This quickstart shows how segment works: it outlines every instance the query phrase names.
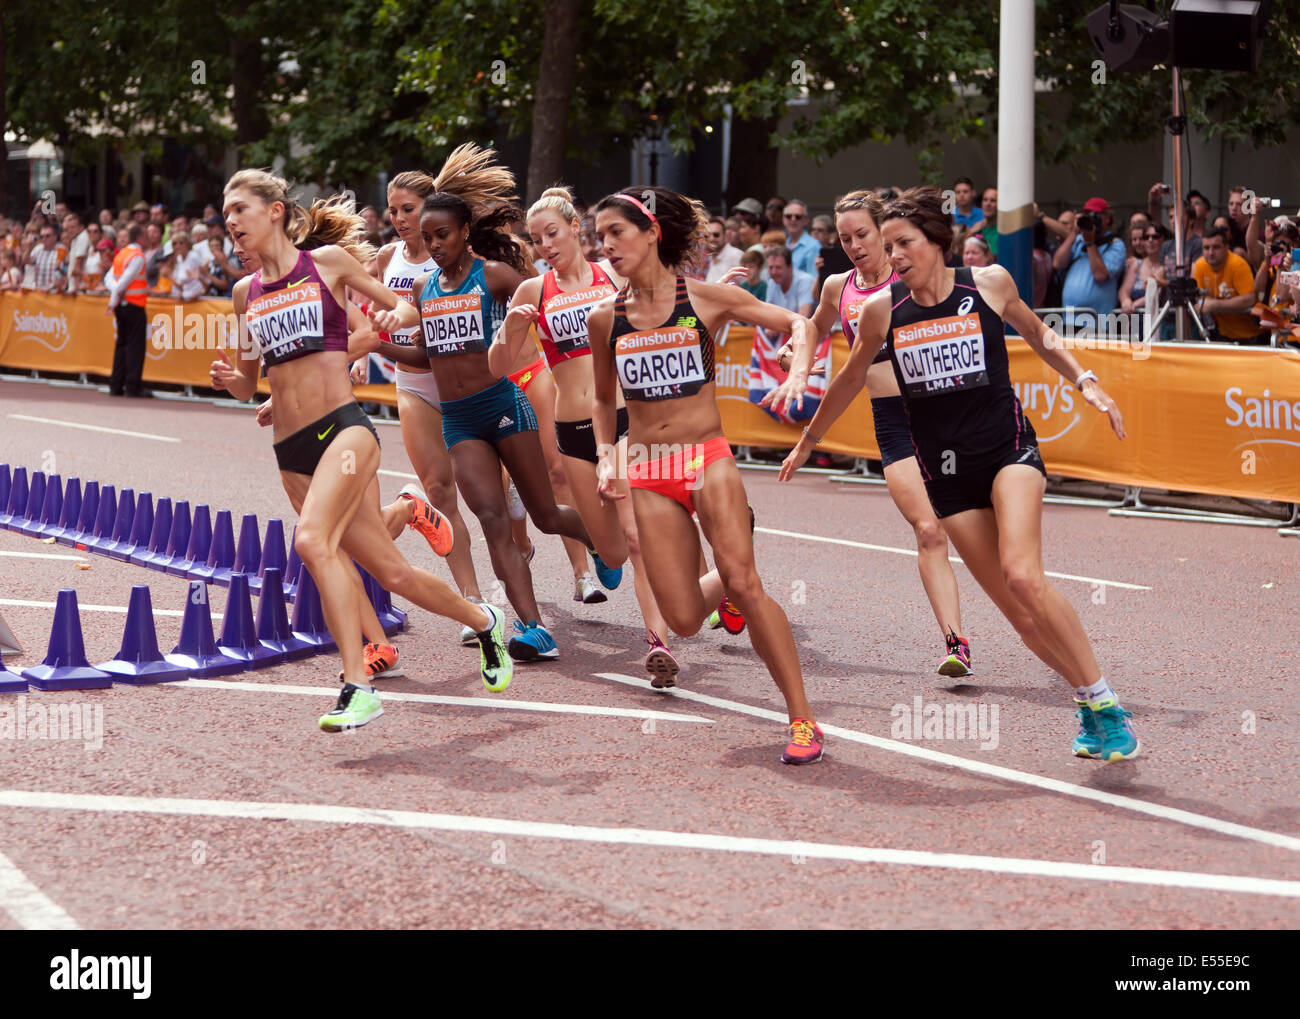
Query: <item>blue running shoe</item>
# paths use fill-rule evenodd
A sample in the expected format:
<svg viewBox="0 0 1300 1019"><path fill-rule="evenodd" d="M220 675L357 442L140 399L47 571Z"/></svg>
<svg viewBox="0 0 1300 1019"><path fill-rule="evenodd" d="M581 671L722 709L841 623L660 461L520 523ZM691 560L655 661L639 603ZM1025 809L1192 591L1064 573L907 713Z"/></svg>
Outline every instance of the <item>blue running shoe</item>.
<svg viewBox="0 0 1300 1019"><path fill-rule="evenodd" d="M1123 709L1113 697L1091 705L1101 733L1102 745L1100 755L1101 759L1108 762L1132 759L1139 754L1140 744L1128 720L1132 714Z"/></svg>
<svg viewBox="0 0 1300 1019"><path fill-rule="evenodd" d="M509 656L516 661L523 662L558 659L558 647L546 629L536 622L530 623L526 626L516 619L514 625L515 635L510 640L508 647Z"/></svg>
<svg viewBox="0 0 1300 1019"><path fill-rule="evenodd" d="M623 572L622 567L611 568L606 565L598 554L593 551L591 553L597 578L605 589L612 591L618 588L621 582Z"/></svg>
<svg viewBox="0 0 1300 1019"><path fill-rule="evenodd" d="M1086 701L1076 701L1077 713L1080 724L1079 734L1073 740L1072 751L1076 756L1095 759L1100 757L1104 745L1095 713Z"/></svg>

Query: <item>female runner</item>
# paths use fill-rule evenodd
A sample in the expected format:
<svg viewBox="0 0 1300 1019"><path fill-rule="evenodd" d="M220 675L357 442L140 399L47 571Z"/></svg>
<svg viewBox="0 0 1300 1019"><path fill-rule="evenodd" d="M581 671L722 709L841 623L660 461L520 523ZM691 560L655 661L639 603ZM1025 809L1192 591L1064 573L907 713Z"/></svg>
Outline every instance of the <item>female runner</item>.
<svg viewBox="0 0 1300 1019"><path fill-rule="evenodd" d="M655 687L673 686L679 667L659 635L668 629L658 609L641 557L633 508L626 499L611 504L602 499L597 490L596 466L598 454L590 416L594 384L587 331L587 316L599 301L616 293L623 280L605 263L588 262L582 255L580 223L569 190L555 186L545 191L529 210L526 223L536 250L552 268L542 279L526 279L515 294L503 330L488 354L495 371L514 358L527 341L529 326L535 322L542 339L543 352L554 379L554 428L564 473L578 509L604 564L619 564L631 557L634 567L634 585L651 647L645 664ZM627 410L617 401L617 437L621 444L619 456L626 459ZM626 483L621 479L616 482L626 495Z"/></svg>
<svg viewBox="0 0 1300 1019"><path fill-rule="evenodd" d="M597 234L610 265L628 281L616 297L604 299L589 315L588 326L595 390L594 421L600 495L613 501L627 498L617 483L617 389L621 385L629 416L627 476L642 553L656 602L671 628L682 637L696 633L724 590L748 620L753 645L786 699L790 737L781 759L790 764L810 763L821 758L824 738L805 696L800 665L789 623L780 606L765 592L755 567L745 488L724 434L715 398L713 334L729 319L752 322L794 338L797 372L802 371L803 346L810 341L811 322L791 312L759 301L739 287L687 279L676 268L697 258L707 219L702 205L666 189L637 187L604 198L596 207ZM697 513L718 569L700 578L701 545L692 516Z"/></svg>
<svg viewBox="0 0 1300 1019"><path fill-rule="evenodd" d="M275 406L275 450L284 488L300 518L294 547L319 588L323 616L343 660L343 687L336 706L318 722L325 731L353 730L383 713L377 694L369 683L362 648L363 595L352 561L359 563L385 587L430 611L472 626L480 636L483 682L492 690L503 690L511 678L511 665L504 648L504 614L491 606L473 606L433 575L410 566L393 545L380 516L377 477L379 450L376 432L352 396L348 370L348 333L344 291L350 286L384 308L398 308L374 317L381 329L410 325L417 313L365 272L361 220L344 209L337 198L303 209L289 195L285 180L260 170L242 170L233 176L224 190L224 210L233 239L259 259L261 270L237 283L232 294L234 310L259 348L242 345L235 365L224 354L210 366L213 385L245 401L256 391L259 360L264 360Z"/></svg>
<svg viewBox="0 0 1300 1019"><path fill-rule="evenodd" d="M890 362L889 343L884 345L870 364L865 377L884 474L891 497L916 534L921 580L945 639L947 654L937 669L940 675L959 677L971 674L970 649L961 629L958 586L948 555L947 535L931 507L913 449L907 417ZM819 338L828 335L837 316L852 349L859 310L870 296L897 279L884 252L877 223L883 204L873 191L863 189L846 194L835 203L835 219L841 246L854 264L853 270L827 277L813 319ZM850 402L861 388L863 379L850 379ZM788 345L781 353L781 367L788 369ZM766 399L781 399L785 393L779 388ZM823 432L834 420L828 419L822 425ZM815 356L815 347L809 346L808 357Z"/></svg>
<svg viewBox="0 0 1300 1019"><path fill-rule="evenodd" d="M933 508L967 567L1031 650L1073 686L1080 728L1071 748L1076 755L1114 761L1136 757L1140 748L1126 713L1100 671L1091 646L1074 609L1044 576L1041 546L1042 501L1046 474L1034 431L1022 412L1010 380L1003 322L1011 324L1042 359L1078 386L1087 402L1105 414L1118 437L1125 437L1121 413L1090 371L1085 373L1061 341L1021 300L1011 277L1002 266L946 268L944 256L952 242L952 226L937 188L911 188L885 206L879 219L883 242L899 281L869 297L860 312L856 343L845 369L833 380L803 438L782 465L781 480L788 480L861 384L878 350L889 341L891 360L908 415L918 463Z"/></svg>
<svg viewBox="0 0 1300 1019"><path fill-rule="evenodd" d="M382 342L380 352L407 365L432 366L441 398L443 436L454 465L458 488L483 528L495 572L518 616L508 651L518 661L558 658L558 649L552 637L541 625L529 569L510 532L500 468L504 462L535 525L545 533L563 533L591 546L577 511L555 503L538 438L535 414L517 385L507 378L497 379L487 364L487 347L505 315L506 305L522 280L523 256L505 228L515 214L511 206L498 204L512 198L513 176L493 162L494 152L466 144L451 154L438 177L439 190L425 199L419 224L437 267L416 279L412 289L421 315L423 346L402 347Z"/></svg>

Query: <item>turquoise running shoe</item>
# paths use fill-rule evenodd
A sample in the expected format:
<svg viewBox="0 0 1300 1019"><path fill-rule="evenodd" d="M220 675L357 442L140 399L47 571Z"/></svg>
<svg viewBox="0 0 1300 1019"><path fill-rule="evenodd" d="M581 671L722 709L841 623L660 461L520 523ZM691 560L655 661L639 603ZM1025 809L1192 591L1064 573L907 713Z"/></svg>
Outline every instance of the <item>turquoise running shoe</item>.
<svg viewBox="0 0 1300 1019"><path fill-rule="evenodd" d="M322 730L328 732L339 732L358 728L384 713L378 695L373 691L345 682L334 710L319 718L319 725Z"/></svg>
<svg viewBox="0 0 1300 1019"><path fill-rule="evenodd" d="M1113 697L1092 705L1102 737L1101 759L1108 763L1135 758L1140 750L1140 744L1128 719L1132 717L1130 712L1123 709Z"/></svg>
<svg viewBox="0 0 1300 1019"><path fill-rule="evenodd" d="M1100 757L1104 745L1095 714L1087 701L1076 700L1077 714L1080 724L1080 729L1072 744L1072 752L1079 757L1095 759Z"/></svg>
<svg viewBox="0 0 1300 1019"><path fill-rule="evenodd" d="M486 688L492 692L501 692L508 686L512 678L513 666L505 645L505 617L502 611L487 603L481 603L481 607L491 617L492 625L488 630L476 635L481 651L481 677Z"/></svg>
<svg viewBox="0 0 1300 1019"><path fill-rule="evenodd" d="M608 567L594 550L591 553L594 564L596 576L602 586L607 590L611 591L617 589L621 583L623 572L622 567L614 568Z"/></svg>
<svg viewBox="0 0 1300 1019"><path fill-rule="evenodd" d="M559 654L557 645L545 628L535 621L525 625L516 619L514 626L516 635L511 638L508 647L509 655L517 662L525 662L556 659Z"/></svg>

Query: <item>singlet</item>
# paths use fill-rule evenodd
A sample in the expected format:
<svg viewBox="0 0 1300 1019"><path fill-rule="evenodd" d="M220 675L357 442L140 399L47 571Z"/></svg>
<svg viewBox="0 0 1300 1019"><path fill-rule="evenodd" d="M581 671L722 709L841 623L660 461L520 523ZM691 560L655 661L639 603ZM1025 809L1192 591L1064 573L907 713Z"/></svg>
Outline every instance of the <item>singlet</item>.
<svg viewBox="0 0 1300 1019"><path fill-rule="evenodd" d="M917 306L904 282L898 280L891 285L891 357L920 463L929 475L961 473L985 467L1000 455L1008 442L1034 441L1010 380L1003 321L979 295L970 267L956 268L952 294L937 306Z"/></svg>
<svg viewBox="0 0 1300 1019"><path fill-rule="evenodd" d="M264 281L260 270L251 279L247 294L246 322L250 335L258 342L264 363L268 367L309 354L322 351L346 351L348 343L347 312L337 302L317 271L309 251L301 251L292 270L281 279L269 283Z"/></svg>
<svg viewBox="0 0 1300 1019"><path fill-rule="evenodd" d="M431 256L427 256L423 263L417 264L410 262L405 255L405 243L397 242L386 268L383 282L386 287L391 290L401 299L414 304L412 290L415 279L421 274L436 271L437 265ZM420 330L418 326L405 330L400 330L390 334L391 343L403 346L412 346L416 343Z"/></svg>
<svg viewBox="0 0 1300 1019"><path fill-rule="evenodd" d="M554 269L547 272L543 278L539 308L538 331L543 353L550 368L565 360L590 355L587 321L590 311L603 299L618 292L598 263L587 262L592 271L592 284L578 290L566 292L561 290Z"/></svg>
<svg viewBox="0 0 1300 1019"><path fill-rule="evenodd" d="M868 298L882 288L898 280L896 272L891 271L890 276L883 282L868 289L859 288L856 283L857 271L855 267L850 271L842 289L839 306L841 322L844 334L851 349L856 336L856 326L861 308ZM886 340L873 359L873 365L890 359L890 338L887 334Z"/></svg>
<svg viewBox="0 0 1300 1019"><path fill-rule="evenodd" d="M690 303L685 276L678 276L676 281L675 304L665 321L656 328L636 329L626 318L626 288L617 295L610 340L625 400L654 401L692 396L706 384L714 381L714 341L707 328Z"/></svg>
<svg viewBox="0 0 1300 1019"><path fill-rule="evenodd" d="M444 292L440 285L441 269L435 266L422 293L416 297L420 311L423 342L430 358L487 351L496 330L504 319L506 308L491 295L484 274L484 260L476 257L465 280L454 291Z"/></svg>

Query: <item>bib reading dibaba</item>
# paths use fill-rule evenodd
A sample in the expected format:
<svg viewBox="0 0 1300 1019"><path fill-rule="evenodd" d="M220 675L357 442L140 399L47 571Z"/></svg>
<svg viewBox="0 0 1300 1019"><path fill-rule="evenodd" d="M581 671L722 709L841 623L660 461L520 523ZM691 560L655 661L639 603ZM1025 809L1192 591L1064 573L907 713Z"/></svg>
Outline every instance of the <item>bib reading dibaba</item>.
<svg viewBox="0 0 1300 1019"><path fill-rule="evenodd" d="M429 357L446 356L486 350L487 344L483 325L482 296L479 292L453 295L444 295L426 299L421 302L421 321L424 341Z"/></svg>

